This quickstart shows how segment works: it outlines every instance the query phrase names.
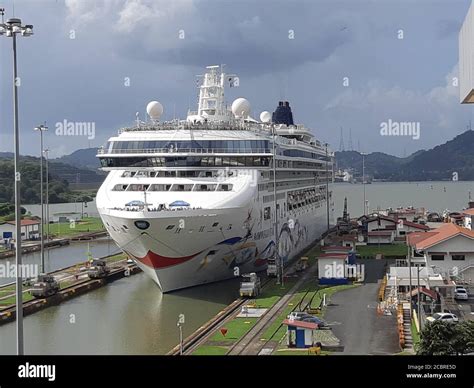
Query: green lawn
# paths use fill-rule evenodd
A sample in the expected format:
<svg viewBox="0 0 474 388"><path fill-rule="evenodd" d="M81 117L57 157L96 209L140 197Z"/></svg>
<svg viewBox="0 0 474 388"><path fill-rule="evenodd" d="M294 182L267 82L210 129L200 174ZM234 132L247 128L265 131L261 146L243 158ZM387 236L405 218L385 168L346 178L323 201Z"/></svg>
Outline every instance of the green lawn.
<svg viewBox="0 0 474 388"><path fill-rule="evenodd" d="M4 299L0 300L0 306L7 307L5 306L11 305L16 303L16 295L12 295L11 297ZM23 302L26 302L31 300L35 298L28 293L23 293Z"/></svg>
<svg viewBox="0 0 474 388"><path fill-rule="evenodd" d="M96 232L105 230L104 226L100 218L96 217L89 217L87 218L83 218L82 220L70 223L51 223L49 226L50 235L52 235L55 237L69 237L80 234L92 232Z"/></svg>
<svg viewBox="0 0 474 388"><path fill-rule="evenodd" d="M390 245L375 245L357 246L357 251L363 258L364 256L375 257L379 252L385 256L403 256L407 254L407 246L404 244L394 244Z"/></svg>
<svg viewBox="0 0 474 388"><path fill-rule="evenodd" d="M225 337L219 330L211 337L210 337L209 341L217 341L221 342L226 345L230 345L235 342L239 340L254 326L257 321L257 318L236 318L226 324L225 327L227 330Z"/></svg>
<svg viewBox="0 0 474 388"><path fill-rule="evenodd" d="M346 289L354 287L354 285L342 285L330 287L321 287L312 282L312 283L303 288L295 294L288 305L283 311L272 323L263 334L262 339L268 340L272 338L277 341L280 341L286 333L286 326L282 325L282 321L288 316L291 311L295 310L298 304L307 291L309 292L305 299L302 307L310 300L314 292L318 291L310 304L312 308L318 307L325 293L326 295L326 300L336 292ZM323 317L325 309L323 308L321 314L314 314L319 317Z"/></svg>
<svg viewBox="0 0 474 388"><path fill-rule="evenodd" d="M227 347L223 346L201 346L192 353L192 355L225 355L227 351Z"/></svg>

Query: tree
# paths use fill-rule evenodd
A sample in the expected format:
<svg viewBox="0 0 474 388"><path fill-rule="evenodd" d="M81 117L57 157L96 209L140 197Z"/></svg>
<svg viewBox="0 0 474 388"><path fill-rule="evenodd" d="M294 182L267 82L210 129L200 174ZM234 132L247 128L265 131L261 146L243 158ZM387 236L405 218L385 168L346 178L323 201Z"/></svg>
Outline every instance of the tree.
<svg viewBox="0 0 474 388"><path fill-rule="evenodd" d="M421 333L421 338L416 348L417 355L458 355L467 353L474 350L474 321L467 321L457 324L437 320L426 324Z"/></svg>
<svg viewBox="0 0 474 388"><path fill-rule="evenodd" d="M457 334L453 340L453 345L455 350L457 354L464 354L474 352L474 321L464 321L456 326Z"/></svg>

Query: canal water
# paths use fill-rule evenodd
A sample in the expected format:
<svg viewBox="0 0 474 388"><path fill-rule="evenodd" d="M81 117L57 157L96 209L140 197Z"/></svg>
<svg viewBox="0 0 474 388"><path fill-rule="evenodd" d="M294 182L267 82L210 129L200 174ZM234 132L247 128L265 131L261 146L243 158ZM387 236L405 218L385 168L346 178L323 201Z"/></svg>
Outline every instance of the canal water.
<svg viewBox="0 0 474 388"><path fill-rule="evenodd" d="M164 354L178 343L177 316L185 313L184 336L189 335L238 296L238 283L237 279L163 295L152 281L142 273L116 281L110 285L64 303L59 306L49 308L25 318L25 349L28 354ZM474 182L425 182L421 183L374 183L365 187L370 209L403 206L425 207L430 210L441 212L446 209L453 211L466 207L470 191L474 191ZM348 198L348 210L353 218L363 213L363 185L334 184L335 217L342 215L344 197ZM47 264L49 269L57 269L86 259L88 243L78 243L65 247L52 249ZM0 326L0 354L15 354L15 322ZM91 253L96 257L116 252L115 244L104 241L94 241L89 244ZM73 211L75 204L62 204L57 206L57 212ZM39 253L24 256L26 262L39 261ZM91 202L87 207L91 215L97 212Z"/></svg>

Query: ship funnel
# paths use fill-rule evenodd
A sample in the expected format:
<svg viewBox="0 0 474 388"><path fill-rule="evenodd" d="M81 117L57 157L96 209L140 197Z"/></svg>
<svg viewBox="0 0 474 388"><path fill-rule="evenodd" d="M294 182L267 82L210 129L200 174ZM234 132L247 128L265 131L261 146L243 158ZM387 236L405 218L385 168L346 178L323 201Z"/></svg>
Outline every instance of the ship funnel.
<svg viewBox="0 0 474 388"><path fill-rule="evenodd" d="M284 124L288 126L293 125L294 125L292 112L288 101L280 101L278 106L273 114L272 118L272 122L276 124Z"/></svg>

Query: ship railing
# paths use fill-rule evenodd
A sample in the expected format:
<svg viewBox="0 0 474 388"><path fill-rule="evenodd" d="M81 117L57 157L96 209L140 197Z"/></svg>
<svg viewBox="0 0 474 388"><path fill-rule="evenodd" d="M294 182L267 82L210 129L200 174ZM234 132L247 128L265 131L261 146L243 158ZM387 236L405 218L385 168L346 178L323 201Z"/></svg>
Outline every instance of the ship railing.
<svg viewBox="0 0 474 388"><path fill-rule="evenodd" d="M126 211L129 212L145 212L143 211L152 212L171 212L178 211L195 210L199 210L203 208L201 207L196 207L180 206L171 208L165 207L149 207L145 208L140 206L132 206L128 207L117 207L109 208L108 210Z"/></svg>
<svg viewBox="0 0 474 388"><path fill-rule="evenodd" d="M266 148L241 149L215 148L171 148L127 149L118 149L108 150L104 148L98 148L98 154L167 154L184 153L207 154L227 153L230 154L239 154L243 153L248 154L272 154L271 150Z"/></svg>
<svg viewBox="0 0 474 388"><path fill-rule="evenodd" d="M124 132L146 131L169 130L220 130L251 131L268 136L271 136L272 132L271 126L267 124L244 122L238 120L230 121L219 121L199 122L195 123L182 120L175 120L167 122L159 123L148 122L140 124L140 126L120 128L118 132L120 134ZM281 144L292 145L310 146L311 148L316 149L325 154L325 147L317 140L311 144L295 139L286 138L282 136L277 136L277 142ZM278 135L278 128L276 128L276 134ZM330 155L333 153L329 150Z"/></svg>

